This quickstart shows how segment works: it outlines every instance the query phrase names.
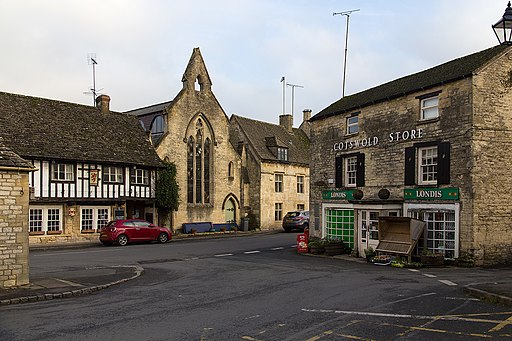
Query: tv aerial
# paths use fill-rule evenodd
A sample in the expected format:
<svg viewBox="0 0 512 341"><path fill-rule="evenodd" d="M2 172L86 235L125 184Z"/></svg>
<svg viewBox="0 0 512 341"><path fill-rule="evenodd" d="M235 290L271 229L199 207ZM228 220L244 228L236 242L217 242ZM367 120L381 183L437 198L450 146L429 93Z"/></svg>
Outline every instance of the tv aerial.
<svg viewBox="0 0 512 341"><path fill-rule="evenodd" d="M84 92L84 94L92 94L93 96L93 106L97 105L96 104L96 96L101 93L97 92L103 90L103 88L98 90L96 88L96 75L95 77L96 69L96 65L98 64L96 54L94 53L88 53L87 57L88 65L92 65L92 67L93 85L90 87L89 91Z"/></svg>

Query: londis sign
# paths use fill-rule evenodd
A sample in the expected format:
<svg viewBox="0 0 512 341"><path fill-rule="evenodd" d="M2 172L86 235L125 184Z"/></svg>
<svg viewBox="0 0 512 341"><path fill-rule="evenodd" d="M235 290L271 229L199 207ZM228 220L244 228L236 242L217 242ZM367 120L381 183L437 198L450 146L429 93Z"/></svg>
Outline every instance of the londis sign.
<svg viewBox="0 0 512 341"><path fill-rule="evenodd" d="M459 200L459 188L421 188L419 189L404 189L404 199L407 200Z"/></svg>
<svg viewBox="0 0 512 341"><path fill-rule="evenodd" d="M323 200L354 200L354 195L353 197L354 190L326 190L322 191L322 196Z"/></svg>

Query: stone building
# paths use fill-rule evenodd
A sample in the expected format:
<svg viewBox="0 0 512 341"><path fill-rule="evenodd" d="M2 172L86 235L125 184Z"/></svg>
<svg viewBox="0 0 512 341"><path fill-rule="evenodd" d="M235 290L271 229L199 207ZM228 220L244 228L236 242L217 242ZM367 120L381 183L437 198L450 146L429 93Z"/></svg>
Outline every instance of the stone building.
<svg viewBox="0 0 512 341"><path fill-rule="evenodd" d="M29 201L29 173L34 169L30 162L24 160L5 146L5 145L0 137L0 251L0 289L29 284L29 250L28 223Z"/></svg>
<svg viewBox="0 0 512 341"><path fill-rule="evenodd" d="M98 229L111 220L118 218L142 218L151 221L155 218L155 183L157 170L162 164L137 119L128 115L109 111L110 98L105 95L98 97L96 107L0 92L0 134L6 146L33 166L36 170L22 179L28 179L28 187L23 198L30 199L27 212L20 212L19 220L28 219L29 243L42 243L72 241L98 240Z"/></svg>
<svg viewBox="0 0 512 341"><path fill-rule="evenodd" d="M281 115L279 125L259 121L234 115L230 119L231 140L241 148L242 162L243 190L244 205L253 225L272 229L281 228L284 215L289 211L309 209L309 139L304 130L309 124L310 111L304 111L304 121L300 128L292 128L293 115Z"/></svg>
<svg viewBox="0 0 512 341"><path fill-rule="evenodd" d="M362 255L365 248L377 245L379 236L377 226L379 216L409 216L426 222L426 228L415 252L426 250L443 253L446 258L472 257L479 264L512 263L512 230L510 223L512 208L509 201L512 194L508 171L512 158L512 48L508 45L499 45L340 99L311 118L311 215L312 235L341 237Z"/></svg>
<svg viewBox="0 0 512 341"><path fill-rule="evenodd" d="M250 227L266 229L280 227L283 214L298 207L307 209L309 200L308 141L307 135L299 129L293 129L290 114L281 117L282 125L277 125L248 119L233 115L230 120L212 91L212 83L199 48L194 48L182 79L183 87L177 96L171 101L133 110L126 113L137 116L149 135L160 158L176 163L177 169L177 179L180 189L180 207L173 217L172 228L180 229L186 224L205 222L217 224L235 223L240 227L250 219ZM274 177L280 178L281 189L276 193ZM310 122L305 122L301 128L306 132Z"/></svg>
<svg viewBox="0 0 512 341"><path fill-rule="evenodd" d="M176 163L177 169L177 179L180 189L180 206L173 216L172 227L180 230L183 224L205 222L221 224L226 223L239 223L242 212L240 200L240 168L241 158L236 149L229 141L229 119L213 93L211 81L199 48L195 48L184 73L182 80L183 88L172 101L130 111L127 113L137 116L149 132L154 146L161 159Z"/></svg>

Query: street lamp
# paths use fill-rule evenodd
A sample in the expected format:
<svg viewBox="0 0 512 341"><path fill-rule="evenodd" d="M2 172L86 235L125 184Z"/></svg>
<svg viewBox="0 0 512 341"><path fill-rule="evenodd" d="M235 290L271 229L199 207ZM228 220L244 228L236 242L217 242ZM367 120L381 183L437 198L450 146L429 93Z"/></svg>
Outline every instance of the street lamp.
<svg viewBox="0 0 512 341"><path fill-rule="evenodd" d="M503 16L496 24L492 25L492 27L501 45L502 44L512 44L512 10L511 3L509 0L507 7Z"/></svg>

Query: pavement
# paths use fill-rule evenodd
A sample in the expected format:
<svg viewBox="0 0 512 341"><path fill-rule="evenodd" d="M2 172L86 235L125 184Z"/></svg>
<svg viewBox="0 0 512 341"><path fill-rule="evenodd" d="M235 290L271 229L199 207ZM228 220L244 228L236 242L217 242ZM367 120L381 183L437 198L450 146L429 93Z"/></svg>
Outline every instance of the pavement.
<svg viewBox="0 0 512 341"><path fill-rule="evenodd" d="M30 276L30 284L23 286L6 289L0 289L0 306L49 300L71 298L94 293L112 286L118 285L137 278L143 275L144 269L139 266L115 266L113 267L91 267L71 269L64 271L41 274L37 276ZM494 282L474 284L464 287L464 292L469 295L490 302L512 306L512 283L504 278L494 278ZM191 235L181 235L173 236L173 242L193 239L237 237L259 234L276 233L280 231L264 231L260 232L239 232L228 234L211 233ZM40 250L97 247L102 245L98 242L83 242L81 243L71 243L39 245L30 246L30 250ZM347 261L352 261L367 264L365 259L344 255L329 257ZM315 256L319 258L328 256Z"/></svg>

